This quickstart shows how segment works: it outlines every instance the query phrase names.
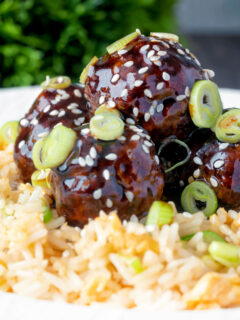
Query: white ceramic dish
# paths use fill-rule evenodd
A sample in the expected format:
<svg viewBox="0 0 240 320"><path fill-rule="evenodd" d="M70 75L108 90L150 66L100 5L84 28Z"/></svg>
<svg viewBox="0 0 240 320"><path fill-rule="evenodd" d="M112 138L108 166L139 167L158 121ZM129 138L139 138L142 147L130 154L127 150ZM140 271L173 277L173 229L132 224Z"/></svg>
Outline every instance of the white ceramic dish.
<svg viewBox="0 0 240 320"><path fill-rule="evenodd" d="M165 319L170 320L174 319L185 320L211 320L209 319L223 320L230 318L233 320L240 320L240 308L223 310L195 311L178 311L180 312L168 311L145 310L137 309L129 310L117 308L107 305L101 305L97 304L90 307L85 307L67 304L63 302L42 301L24 297L13 294L7 294L0 291L0 319L7 320L53 320L74 319L95 320L142 320L149 319L154 320ZM18 119L23 116L25 112L29 109L33 101L40 91L40 87L29 87L25 88L17 88L0 90L0 125L9 120ZM221 94L224 106L226 108L236 107L240 108L240 90L221 89Z"/></svg>

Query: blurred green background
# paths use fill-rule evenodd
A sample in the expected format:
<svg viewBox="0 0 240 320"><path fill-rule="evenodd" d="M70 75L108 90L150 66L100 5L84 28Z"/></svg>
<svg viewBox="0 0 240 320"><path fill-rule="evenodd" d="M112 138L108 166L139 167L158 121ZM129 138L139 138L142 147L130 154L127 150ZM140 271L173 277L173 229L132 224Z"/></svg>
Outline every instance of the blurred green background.
<svg viewBox="0 0 240 320"><path fill-rule="evenodd" d="M0 87L21 86L39 84L48 75L52 76L62 74L70 75L77 82L82 69L88 62L93 55L101 56L105 53L107 45L140 27L141 32L147 34L151 31L161 31L174 32L176 27L173 10L176 0L0 0Z"/></svg>

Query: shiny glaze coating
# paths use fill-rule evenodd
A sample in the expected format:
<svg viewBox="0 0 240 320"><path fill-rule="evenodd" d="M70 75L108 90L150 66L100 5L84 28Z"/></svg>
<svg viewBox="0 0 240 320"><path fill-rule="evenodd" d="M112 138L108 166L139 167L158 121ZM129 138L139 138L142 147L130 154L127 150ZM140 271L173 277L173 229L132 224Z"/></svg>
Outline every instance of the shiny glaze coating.
<svg viewBox="0 0 240 320"><path fill-rule="evenodd" d="M88 222L88 218L95 218L101 209L108 213L116 208L120 219L128 219L134 214L140 218L146 215L153 201L161 198L164 183L163 176L159 163L158 157L156 157L154 145L150 138L142 129L135 126L125 126L124 133L119 139L111 141L103 141L93 138L87 126L83 126L83 129L78 131L78 138L72 152L61 166L52 169L50 179L51 186L56 203L56 207L59 214L65 216L67 221L71 224L81 226Z"/></svg>
<svg viewBox="0 0 240 320"><path fill-rule="evenodd" d="M190 53L188 49L184 49L179 43L164 39L160 39L156 37L146 37L141 35L134 39L124 48L119 51L112 54L107 54L98 60L89 70L85 88L85 92L93 107L93 113L98 106L104 102L108 102L110 106L116 106L125 116L133 119L149 133L152 139L158 146L162 139L171 135L174 135L181 139L185 139L189 133L194 127L189 114L188 107L190 92L192 87L196 81L208 78L207 72L202 69L198 60Z"/></svg>
<svg viewBox="0 0 240 320"><path fill-rule="evenodd" d="M83 86L73 84L63 90L48 89L42 91L33 104L31 108L24 118L20 120L20 133L15 143L14 158L20 172L22 180L25 182L29 182L31 180L31 176L35 169L32 159L32 151L34 143L39 139L47 135L54 126L60 123L70 128L75 128L89 121L90 116L89 111L89 104L84 97Z"/></svg>
<svg viewBox="0 0 240 320"><path fill-rule="evenodd" d="M240 206L240 143L233 144L223 143L213 138L212 140L208 142L201 148L197 151L193 159L194 167L195 167L193 173L192 173L196 180L201 180L209 184L216 194L218 199L224 204L231 205L231 207L235 207Z"/></svg>

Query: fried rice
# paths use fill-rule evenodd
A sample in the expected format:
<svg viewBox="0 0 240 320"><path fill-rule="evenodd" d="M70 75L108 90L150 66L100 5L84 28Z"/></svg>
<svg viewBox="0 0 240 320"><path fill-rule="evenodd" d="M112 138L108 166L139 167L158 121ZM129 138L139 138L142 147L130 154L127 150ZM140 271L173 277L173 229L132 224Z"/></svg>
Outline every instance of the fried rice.
<svg viewBox="0 0 240 320"><path fill-rule="evenodd" d="M82 229L70 226L53 209L53 218L47 225L43 221L43 209L50 198L42 188L21 183L13 159L13 146L11 145L0 152L0 290L45 300L58 300L81 305L90 305L94 303L102 303L131 308L169 309L173 310L223 308L240 306L240 267L226 268L216 262L203 260L208 251L208 244L203 241L202 230L210 230L218 233L229 243L240 245L240 214L233 210L227 211L221 208L207 220L202 211L192 215L188 213L178 213L173 203L174 219L170 225L164 225L160 230L156 228L151 230L133 216L131 221L122 223L114 211L108 216L102 211L97 219L91 221ZM123 257L132 257L137 256L142 263L143 271L137 274ZM189 242L181 242L181 236L196 233Z"/></svg>

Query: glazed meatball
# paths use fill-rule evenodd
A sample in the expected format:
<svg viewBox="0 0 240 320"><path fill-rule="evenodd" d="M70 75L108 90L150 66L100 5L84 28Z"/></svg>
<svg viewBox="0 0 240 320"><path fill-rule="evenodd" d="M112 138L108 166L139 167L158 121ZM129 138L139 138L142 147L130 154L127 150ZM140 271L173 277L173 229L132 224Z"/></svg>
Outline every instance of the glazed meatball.
<svg viewBox="0 0 240 320"><path fill-rule="evenodd" d="M32 151L34 143L40 138L41 138L48 134L53 127L60 123L70 128L75 128L89 121L90 114L89 113L89 104L84 97L83 86L81 85L73 84L65 89L51 89L43 90L38 97L27 114L20 121L20 133L15 143L14 158L20 172L22 180L25 182L30 182L32 173L36 170L32 160Z"/></svg>
<svg viewBox="0 0 240 320"><path fill-rule="evenodd" d="M190 180L193 179L200 180L208 183L215 192L218 199L225 205L231 205L231 207L236 207L240 205L240 143L232 144L219 142L216 138L212 139L196 152L193 158L192 170Z"/></svg>
<svg viewBox="0 0 240 320"><path fill-rule="evenodd" d="M61 166L52 169L50 179L51 186L56 203L56 207L59 214L65 216L68 222L73 225L81 226L88 222L88 218L95 218L101 209L108 213L115 209L121 219L129 219L133 214L140 218L146 215L152 202L161 198L164 183L163 176L155 151L155 147L150 138L143 129L135 126L126 126L122 135L119 139L108 141L97 140L91 135L90 131L87 126L78 131L78 137L72 152Z"/></svg>
<svg viewBox="0 0 240 320"><path fill-rule="evenodd" d="M185 139L194 126L188 111L188 106L190 93L195 81L208 78L208 72L202 69L198 60L190 53L188 49L184 49L178 42L167 39L161 39L156 36L147 37L142 35L139 35L120 50L111 54L107 54L101 58L89 68L86 80L85 92L90 101L93 106L93 113L99 105L105 102L111 107L117 107L126 117L130 117L127 121L135 121L145 129L150 135L158 147L163 138L173 135L181 139Z"/></svg>

